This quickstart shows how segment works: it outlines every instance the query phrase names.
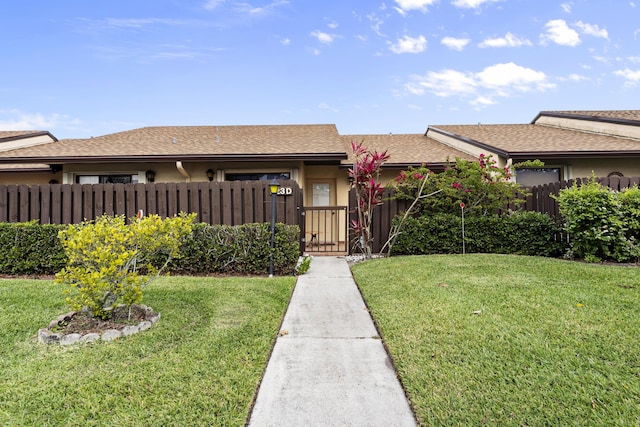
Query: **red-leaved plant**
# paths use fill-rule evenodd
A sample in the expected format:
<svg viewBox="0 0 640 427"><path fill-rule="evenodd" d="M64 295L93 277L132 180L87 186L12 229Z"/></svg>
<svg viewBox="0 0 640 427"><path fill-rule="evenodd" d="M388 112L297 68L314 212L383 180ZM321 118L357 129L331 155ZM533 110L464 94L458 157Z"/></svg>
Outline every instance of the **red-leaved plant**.
<svg viewBox="0 0 640 427"><path fill-rule="evenodd" d="M352 140L351 147L354 157L354 165L348 172L355 192L356 200L356 206L353 211L357 215L357 219L351 221L351 226L355 235L354 250L361 251L366 258L371 258L373 237L371 233L372 214L375 207L382 203L382 195L385 188L379 181L381 167L389 158L387 151L379 152L370 150L363 146L364 141L357 143Z"/></svg>

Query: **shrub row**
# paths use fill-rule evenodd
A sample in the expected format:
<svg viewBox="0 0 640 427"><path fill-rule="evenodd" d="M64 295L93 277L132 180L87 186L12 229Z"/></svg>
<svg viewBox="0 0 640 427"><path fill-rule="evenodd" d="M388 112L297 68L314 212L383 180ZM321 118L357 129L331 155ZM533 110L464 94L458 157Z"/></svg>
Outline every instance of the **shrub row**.
<svg viewBox="0 0 640 427"><path fill-rule="evenodd" d="M194 225L193 234L188 239L181 251L182 257L172 261L169 271L178 274L207 274L218 273L267 274L269 266L270 240L270 224L246 224L237 226L211 225L200 223ZM9 275L52 275L64 268L67 259L57 233L66 227L59 225L39 224L35 222L27 223L0 223L0 246L3 250L0 254L0 274ZM275 275L293 275L299 256L299 226L276 224L275 250L273 257Z"/></svg>
<svg viewBox="0 0 640 427"><path fill-rule="evenodd" d="M640 258L640 189L636 186L617 192L598 183L594 177L589 182L563 189L557 198L560 211L566 222L566 230L570 237L571 245L568 256L581 258L588 262L598 262L602 260L610 260L618 262L637 262Z"/></svg>
<svg viewBox="0 0 640 427"><path fill-rule="evenodd" d="M0 223L0 246L2 250L0 254L0 274L9 275L51 275L63 268L66 263L66 256L58 237L58 232L66 226L48 224L42 225L34 222L26 223Z"/></svg>
<svg viewBox="0 0 640 427"><path fill-rule="evenodd" d="M465 218L465 251L471 253L498 253L555 257L560 256L566 251L566 245L562 240L562 225L546 214L534 212L518 212L505 215L473 216ZM462 253L463 248L461 215L442 213L407 219L392 249L392 255L443 254Z"/></svg>
<svg viewBox="0 0 640 427"><path fill-rule="evenodd" d="M171 271L177 273L191 275L214 273L263 274L269 271L270 251L270 225L265 223L255 223L236 226L218 225L211 226L203 223L194 224L192 237L187 240L182 249L182 257L173 261ZM278 275L289 275L294 273L299 256L299 227L282 224L276 224L275 235L275 250L273 255L274 273Z"/></svg>

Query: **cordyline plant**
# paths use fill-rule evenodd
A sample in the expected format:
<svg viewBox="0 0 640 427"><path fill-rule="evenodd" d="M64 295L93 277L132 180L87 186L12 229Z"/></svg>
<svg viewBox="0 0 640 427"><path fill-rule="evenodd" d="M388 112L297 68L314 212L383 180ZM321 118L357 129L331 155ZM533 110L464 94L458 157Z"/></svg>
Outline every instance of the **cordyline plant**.
<svg viewBox="0 0 640 427"><path fill-rule="evenodd" d="M83 310L93 317L107 319L112 317L113 309L118 305L130 306L141 301L143 287L160 275L171 259L180 256L179 250L184 239L191 234L195 214L182 214L172 218L161 219L158 215L151 215L138 219L133 217L128 225L124 216L112 216L104 215L95 220L76 225L72 225L58 234L68 259L67 266L56 275L55 283L69 285L67 302L73 310Z"/></svg>
<svg viewBox="0 0 640 427"><path fill-rule="evenodd" d="M379 181L381 167L389 158L387 151L379 152L368 149L363 145L364 141L357 143L352 140L351 147L354 157L354 167L348 171L356 197L356 206L353 211L357 215L357 219L351 221L351 226L355 235L354 249L361 251L366 258L371 258L373 238L371 232L372 216L374 208L382 203L382 195L385 188Z"/></svg>

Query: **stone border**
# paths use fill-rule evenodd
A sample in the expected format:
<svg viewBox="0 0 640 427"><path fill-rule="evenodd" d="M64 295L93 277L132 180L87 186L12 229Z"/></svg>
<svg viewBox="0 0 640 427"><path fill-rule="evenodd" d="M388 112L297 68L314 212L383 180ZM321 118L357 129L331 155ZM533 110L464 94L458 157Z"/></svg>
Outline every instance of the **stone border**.
<svg viewBox="0 0 640 427"><path fill-rule="evenodd" d="M150 329L160 318L160 313L154 313L150 307L142 305L140 306L145 312L145 319L136 325L131 325L125 326L122 330L116 329L108 329L101 333L90 333L83 335L78 333L66 334L52 332L52 329L59 325L60 322L69 321L71 317L75 315L75 311L60 316L49 324L48 328L42 328L38 330L38 342L45 344L53 344L68 345L93 342L99 340L109 342Z"/></svg>

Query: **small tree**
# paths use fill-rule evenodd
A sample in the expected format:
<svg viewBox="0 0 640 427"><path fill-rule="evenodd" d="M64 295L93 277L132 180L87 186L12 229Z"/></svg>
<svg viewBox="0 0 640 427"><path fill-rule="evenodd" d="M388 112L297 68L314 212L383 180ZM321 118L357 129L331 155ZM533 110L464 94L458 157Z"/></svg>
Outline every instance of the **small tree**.
<svg viewBox="0 0 640 427"><path fill-rule="evenodd" d="M434 193L434 197L422 198L419 204L416 208L417 214L442 213L459 213L460 202L465 204L465 214L479 216L491 214L505 208L509 203L518 204L524 202L518 195L527 193L516 183L511 181L511 170L507 167L498 167L492 156L481 154L476 162L457 158L455 164L448 165L443 172L433 173L425 166L418 168L411 168L400 173L396 179L397 198L413 200L423 193ZM426 186L422 179L426 176L430 176Z"/></svg>
<svg viewBox="0 0 640 427"><path fill-rule="evenodd" d="M178 257L182 241L190 234L195 214L189 215L182 214L173 218L161 219L157 214L138 219L133 219L127 224L124 216L110 216L104 215L94 221L73 225L60 232L59 236L68 259L67 266L56 275L55 283L69 285L67 302L73 310L84 310L94 317L105 319L111 318L113 308L120 304L128 306L141 301L143 287L159 276L172 258Z"/></svg>
<svg viewBox="0 0 640 427"><path fill-rule="evenodd" d="M357 219L351 221L351 226L355 234L355 240L354 247L358 249L364 254L365 258L371 258L373 237L371 233L372 216L374 208L382 203L382 195L385 187L379 182L379 178L381 167L389 158L387 151L379 152L370 150L363 146L363 141L359 143L352 142L351 147L355 158L353 168L349 169L349 176L352 181L352 185L355 191L356 201L356 206L353 211L357 214Z"/></svg>

